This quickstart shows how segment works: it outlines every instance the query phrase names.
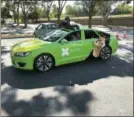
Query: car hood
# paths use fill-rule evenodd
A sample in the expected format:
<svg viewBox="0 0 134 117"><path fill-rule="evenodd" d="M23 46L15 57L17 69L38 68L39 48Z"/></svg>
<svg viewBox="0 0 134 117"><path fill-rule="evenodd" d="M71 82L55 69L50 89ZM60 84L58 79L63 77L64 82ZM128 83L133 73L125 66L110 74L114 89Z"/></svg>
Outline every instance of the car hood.
<svg viewBox="0 0 134 117"><path fill-rule="evenodd" d="M39 48L41 48L43 44L44 45L52 43L50 42L37 39L32 39L30 40L24 41L16 44L12 47L12 51L17 52L24 52Z"/></svg>

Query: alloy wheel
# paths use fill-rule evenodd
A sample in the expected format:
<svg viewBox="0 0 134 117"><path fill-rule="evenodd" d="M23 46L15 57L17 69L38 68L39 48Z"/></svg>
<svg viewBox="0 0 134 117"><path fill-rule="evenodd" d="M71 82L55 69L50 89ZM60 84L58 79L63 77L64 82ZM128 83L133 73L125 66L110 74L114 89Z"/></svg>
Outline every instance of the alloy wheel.
<svg viewBox="0 0 134 117"><path fill-rule="evenodd" d="M100 53L100 57L102 60L106 60L110 58L111 54L111 49L110 48L106 46L107 47L102 48Z"/></svg>
<svg viewBox="0 0 134 117"><path fill-rule="evenodd" d="M39 71L47 71L52 68L53 64L53 61L51 56L45 55L40 56L37 60L36 65L36 67L37 67Z"/></svg>

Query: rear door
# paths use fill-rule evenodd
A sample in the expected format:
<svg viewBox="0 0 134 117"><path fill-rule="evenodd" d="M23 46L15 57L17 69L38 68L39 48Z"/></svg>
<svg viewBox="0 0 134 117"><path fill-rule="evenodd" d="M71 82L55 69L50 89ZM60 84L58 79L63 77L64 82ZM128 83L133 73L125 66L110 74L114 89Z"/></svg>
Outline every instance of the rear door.
<svg viewBox="0 0 134 117"><path fill-rule="evenodd" d="M98 40L99 36L94 30L83 30L82 34L83 32L84 49L85 58L89 56L92 51L95 47L95 45L94 45L97 40Z"/></svg>

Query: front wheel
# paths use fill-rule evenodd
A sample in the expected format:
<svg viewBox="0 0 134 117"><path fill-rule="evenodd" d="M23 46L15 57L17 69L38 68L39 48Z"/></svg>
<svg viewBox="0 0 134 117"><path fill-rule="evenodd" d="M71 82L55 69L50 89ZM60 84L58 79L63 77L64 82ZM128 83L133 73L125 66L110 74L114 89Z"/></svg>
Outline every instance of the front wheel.
<svg viewBox="0 0 134 117"><path fill-rule="evenodd" d="M43 54L39 56L38 56L35 61L34 65L36 70L38 71L45 72L51 69L54 65L54 60L52 56L48 54Z"/></svg>
<svg viewBox="0 0 134 117"><path fill-rule="evenodd" d="M106 60L110 58L112 53L112 51L110 47L108 46L106 46L102 48L100 52L100 55L99 56L101 60Z"/></svg>

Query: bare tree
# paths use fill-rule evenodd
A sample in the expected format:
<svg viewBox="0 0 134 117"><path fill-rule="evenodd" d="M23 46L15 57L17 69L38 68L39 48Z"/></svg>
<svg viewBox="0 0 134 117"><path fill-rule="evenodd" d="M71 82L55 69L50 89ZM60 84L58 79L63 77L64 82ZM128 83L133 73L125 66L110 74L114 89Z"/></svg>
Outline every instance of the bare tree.
<svg viewBox="0 0 134 117"><path fill-rule="evenodd" d="M33 1L33 6L31 10L32 12L33 10L34 15L35 15L33 19L35 18L37 24L38 20L38 16L39 18L37 11L38 6L37 8L38 4L39 5L38 1L34 0L36 1Z"/></svg>
<svg viewBox="0 0 134 117"><path fill-rule="evenodd" d="M17 3L17 26L19 26L19 0Z"/></svg>
<svg viewBox="0 0 134 117"><path fill-rule="evenodd" d="M89 28L91 28L91 23L94 9L96 1L97 0L85 0L81 2L83 7L84 11L88 13L86 14L89 14L88 25Z"/></svg>
<svg viewBox="0 0 134 117"><path fill-rule="evenodd" d="M91 28L91 22L92 20L93 12L95 5L95 1L94 0L90 0L89 5L89 14L88 27Z"/></svg>
<svg viewBox="0 0 134 117"><path fill-rule="evenodd" d="M52 7L53 3L53 0L45 0L45 3L43 0L42 7L44 8L44 12L46 9L46 13L48 20L49 21L50 21L50 17L49 14L50 16L50 11Z"/></svg>
<svg viewBox="0 0 134 117"><path fill-rule="evenodd" d="M16 23L17 21L17 26L19 26L19 0L15 1L14 0L14 4L13 7L14 5L13 10L15 14L15 16L14 19Z"/></svg>
<svg viewBox="0 0 134 117"><path fill-rule="evenodd" d="M60 18L64 7L67 1L68 0L58 0L58 10L57 8L58 12L57 14L58 20L58 25L60 22Z"/></svg>
<svg viewBox="0 0 134 117"><path fill-rule="evenodd" d="M99 6L99 9L102 9L98 12L100 12L100 15L102 15L103 25L107 25L107 20L110 14L111 14L111 9L112 11L111 5L115 2L117 1L111 1L113 0L109 1L102 1Z"/></svg>
<svg viewBox="0 0 134 117"><path fill-rule="evenodd" d="M17 12L16 5L15 1L11 1L13 0L9 1L5 1L7 2L7 6L10 11L11 11L13 15L14 23L16 23L17 17Z"/></svg>
<svg viewBox="0 0 134 117"><path fill-rule="evenodd" d="M5 24L5 19L11 17L9 8L9 4L6 2L5 1L5 5L3 1L1 1L1 16L2 20L1 23L4 24Z"/></svg>
<svg viewBox="0 0 134 117"><path fill-rule="evenodd" d="M95 9L95 7L97 4L101 6L101 4L106 0L84 0L83 2L82 0L82 4L84 11L85 9L85 13L86 11L89 16L88 25L89 28L91 28L92 17ZM100 9L99 9L100 11L102 10ZM111 1L106 1L109 2Z"/></svg>
<svg viewBox="0 0 134 117"><path fill-rule="evenodd" d="M13 15L14 23L17 23L17 27L19 24L19 0L14 0L8 1L10 0L5 0L6 6L6 7Z"/></svg>
<svg viewBox="0 0 134 117"><path fill-rule="evenodd" d="M22 10L23 17L24 23L25 24L24 26L26 29L27 25L27 21L28 13L31 9L32 7L32 1L28 1L27 0L23 1L20 1L20 6Z"/></svg>

